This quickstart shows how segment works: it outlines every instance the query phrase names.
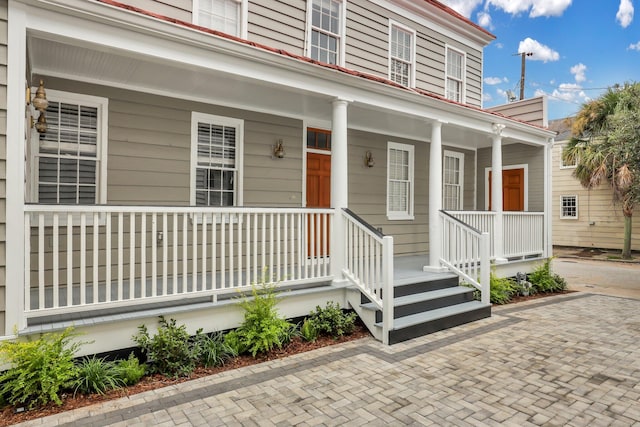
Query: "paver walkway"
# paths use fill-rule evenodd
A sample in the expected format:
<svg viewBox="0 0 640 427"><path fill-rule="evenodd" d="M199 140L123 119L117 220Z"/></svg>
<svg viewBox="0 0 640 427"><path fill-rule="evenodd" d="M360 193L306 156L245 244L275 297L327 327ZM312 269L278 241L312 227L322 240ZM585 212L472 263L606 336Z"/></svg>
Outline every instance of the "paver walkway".
<svg viewBox="0 0 640 427"><path fill-rule="evenodd" d="M389 347L384 346L373 339L364 339L250 367L244 368L29 422L23 425L105 426L217 426L361 425L516 426L540 425L551 426L640 426L640 300L581 293L574 293L495 308L493 317Z"/></svg>

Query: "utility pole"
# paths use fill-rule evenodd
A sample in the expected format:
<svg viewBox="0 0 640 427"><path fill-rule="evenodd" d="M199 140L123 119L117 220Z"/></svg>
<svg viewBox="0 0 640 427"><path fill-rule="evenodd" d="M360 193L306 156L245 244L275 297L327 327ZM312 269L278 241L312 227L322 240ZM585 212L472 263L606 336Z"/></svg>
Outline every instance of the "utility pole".
<svg viewBox="0 0 640 427"><path fill-rule="evenodd" d="M532 56L534 54L531 52L521 52L513 55L517 55L521 56L521 69L520 90L520 100L524 100L525 78L525 66L526 62L525 58L528 56Z"/></svg>

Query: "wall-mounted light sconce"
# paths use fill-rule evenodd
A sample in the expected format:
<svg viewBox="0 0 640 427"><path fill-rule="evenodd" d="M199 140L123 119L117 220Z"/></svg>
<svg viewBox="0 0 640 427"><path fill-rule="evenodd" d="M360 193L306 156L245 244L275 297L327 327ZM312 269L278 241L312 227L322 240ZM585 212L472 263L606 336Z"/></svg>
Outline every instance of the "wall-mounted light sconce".
<svg viewBox="0 0 640 427"><path fill-rule="evenodd" d="M277 158L284 158L286 154L286 153L283 146L283 140L279 139L273 149L273 156Z"/></svg>
<svg viewBox="0 0 640 427"><path fill-rule="evenodd" d="M364 162L366 167L371 168L375 165L375 161L370 150L365 153L365 157Z"/></svg>
<svg viewBox="0 0 640 427"><path fill-rule="evenodd" d="M47 126L45 113L48 106L48 101L46 97L46 92L44 88L43 80L40 80L39 86L33 99L32 104L35 109L40 112L39 118L34 124L37 131L42 134L47 131ZM29 98L30 96L30 90L29 93Z"/></svg>

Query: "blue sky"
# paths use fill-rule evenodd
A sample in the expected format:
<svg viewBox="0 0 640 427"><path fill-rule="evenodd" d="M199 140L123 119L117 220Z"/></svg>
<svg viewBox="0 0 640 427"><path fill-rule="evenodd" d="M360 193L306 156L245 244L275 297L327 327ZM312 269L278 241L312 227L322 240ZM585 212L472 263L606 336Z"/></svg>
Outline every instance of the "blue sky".
<svg viewBox="0 0 640 427"><path fill-rule="evenodd" d="M584 102L598 97L606 88L618 83L640 81L640 23L634 19L634 0L440 0L495 35L497 39L484 49L484 107L507 103L507 90L511 90L519 97L521 58L513 55L522 52L533 52L526 62L525 98L543 94L548 95L549 119L556 119L574 115Z"/></svg>

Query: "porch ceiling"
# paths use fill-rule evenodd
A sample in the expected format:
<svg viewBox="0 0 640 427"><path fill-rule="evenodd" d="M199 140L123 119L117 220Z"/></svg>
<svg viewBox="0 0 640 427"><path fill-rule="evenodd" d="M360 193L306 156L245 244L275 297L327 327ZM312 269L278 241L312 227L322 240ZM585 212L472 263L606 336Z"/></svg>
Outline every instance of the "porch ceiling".
<svg viewBox="0 0 640 427"><path fill-rule="evenodd" d="M331 122L331 102L336 96L275 83L266 76L263 80L247 76L240 70L225 72L195 65L95 44L84 41L30 31L27 35L28 61L34 75L55 77L128 89L173 97L308 120ZM356 101L349 106L349 127L394 136L423 140L430 140L430 124L426 118L379 107ZM448 125L443 127L442 136L443 142L473 149L491 146L489 134L458 126Z"/></svg>

